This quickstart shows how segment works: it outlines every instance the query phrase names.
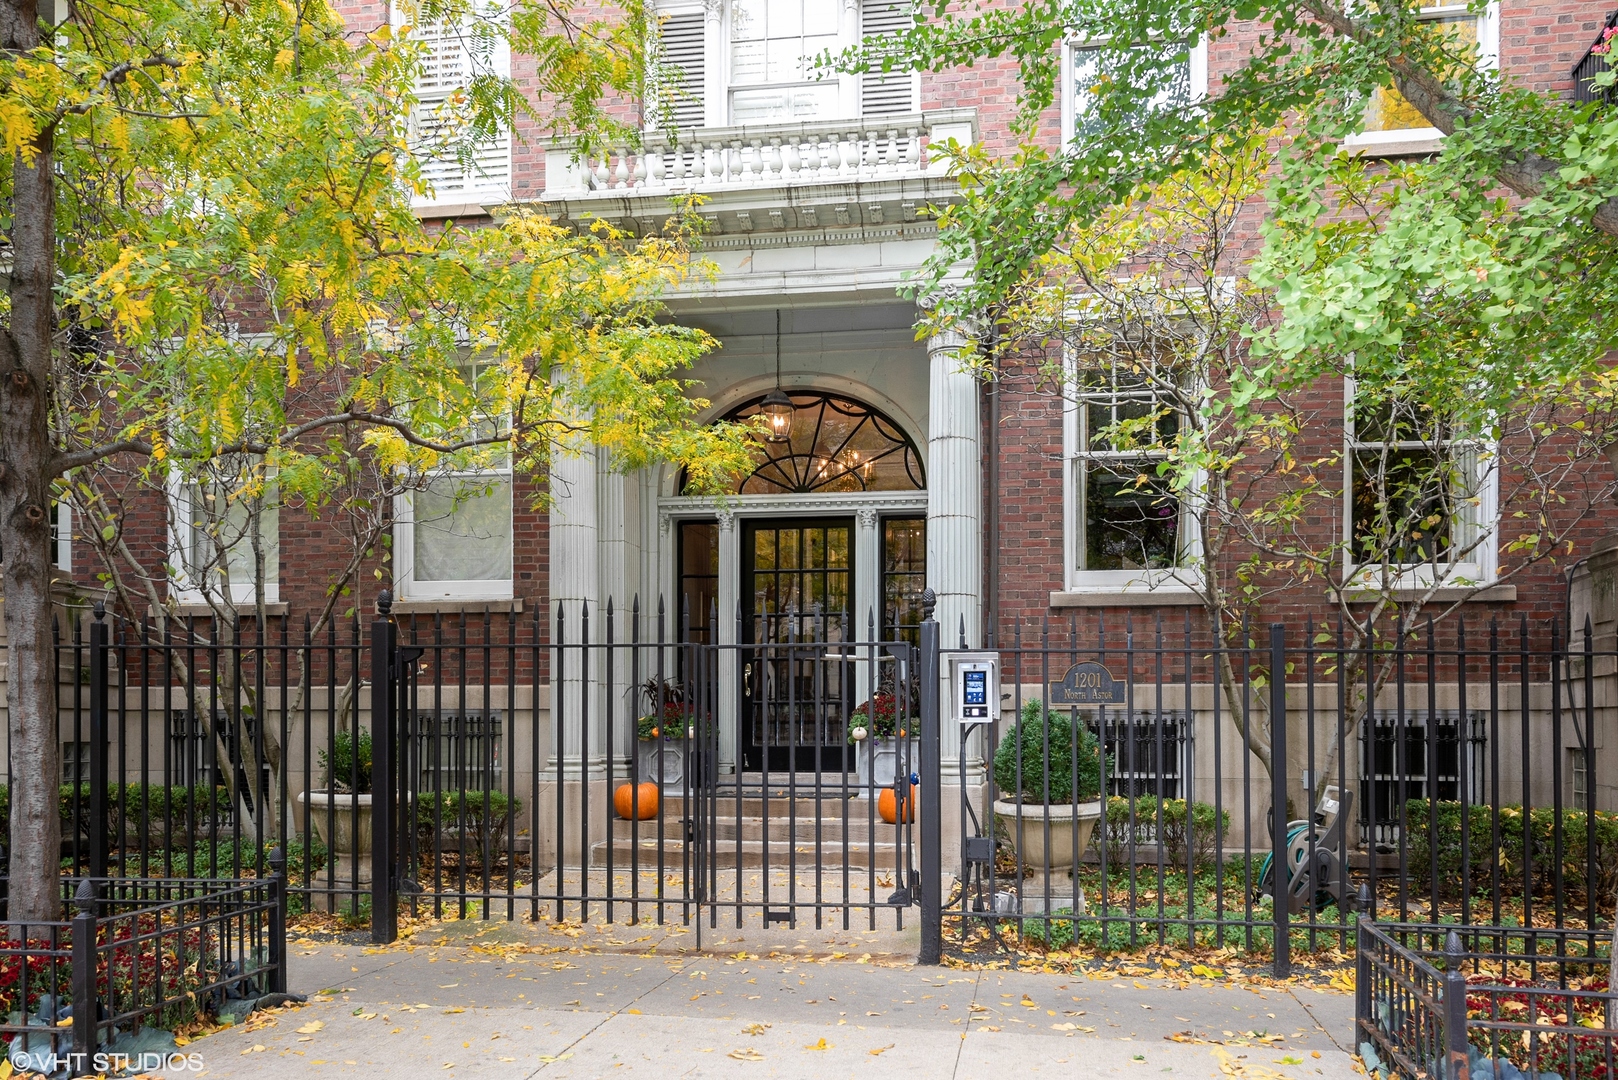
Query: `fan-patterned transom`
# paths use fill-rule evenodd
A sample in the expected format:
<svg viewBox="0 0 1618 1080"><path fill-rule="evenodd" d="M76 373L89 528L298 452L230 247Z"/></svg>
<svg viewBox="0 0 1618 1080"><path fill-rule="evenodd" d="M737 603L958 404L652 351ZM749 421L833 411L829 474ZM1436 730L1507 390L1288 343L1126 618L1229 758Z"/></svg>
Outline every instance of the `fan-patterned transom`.
<svg viewBox="0 0 1618 1080"><path fill-rule="evenodd" d="M837 395L810 391L788 393L795 407L787 440L780 442L757 441L754 468L737 486L736 494L789 494L924 490L924 471L916 447L903 430L887 416L865 404ZM759 415L762 395L733 410L725 419L738 420Z"/></svg>

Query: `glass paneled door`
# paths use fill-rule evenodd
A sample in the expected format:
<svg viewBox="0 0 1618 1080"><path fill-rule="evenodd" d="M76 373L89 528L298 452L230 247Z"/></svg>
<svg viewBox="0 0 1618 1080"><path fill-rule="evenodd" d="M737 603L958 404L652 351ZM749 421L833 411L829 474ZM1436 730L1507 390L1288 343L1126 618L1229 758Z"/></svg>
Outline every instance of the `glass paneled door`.
<svg viewBox="0 0 1618 1080"><path fill-rule="evenodd" d="M742 600L744 611L742 769L840 771L845 769L846 719L853 690L854 664L837 649L824 646L851 640L853 577L853 520L844 518L744 522L742 541Z"/></svg>

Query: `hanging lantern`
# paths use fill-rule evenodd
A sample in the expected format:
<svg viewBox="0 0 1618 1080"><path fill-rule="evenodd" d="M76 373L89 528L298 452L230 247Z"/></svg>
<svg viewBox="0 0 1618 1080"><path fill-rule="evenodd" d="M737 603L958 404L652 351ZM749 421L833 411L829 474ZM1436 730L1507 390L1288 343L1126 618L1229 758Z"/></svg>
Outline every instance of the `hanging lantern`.
<svg viewBox="0 0 1618 1080"><path fill-rule="evenodd" d="M769 427L766 440L773 443L785 443L789 440L795 408L790 398L778 387L765 397L760 406L760 414L766 417Z"/></svg>

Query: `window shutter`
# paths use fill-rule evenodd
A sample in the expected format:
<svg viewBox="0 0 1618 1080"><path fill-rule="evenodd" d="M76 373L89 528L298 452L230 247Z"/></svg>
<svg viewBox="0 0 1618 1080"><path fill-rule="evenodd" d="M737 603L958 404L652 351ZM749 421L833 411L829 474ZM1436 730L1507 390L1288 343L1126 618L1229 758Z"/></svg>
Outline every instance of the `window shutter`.
<svg viewBox="0 0 1618 1080"><path fill-rule="evenodd" d="M463 136L464 120L452 98L479 74L509 75L508 47L503 39L477 35L470 27L442 21L418 28L413 35L425 48L416 84L417 103L412 146L421 159L423 178L432 185L434 198L441 201L477 192L505 192L510 186L510 133L504 132L473 147L470 163L463 163L458 154Z"/></svg>
<svg viewBox="0 0 1618 1080"><path fill-rule="evenodd" d="M875 70L861 74L862 115L869 116L899 114L915 111L914 75L908 70L883 71ZM861 19L861 36L865 39L895 34L908 28L913 24L911 4L906 0L862 0Z"/></svg>
<svg viewBox="0 0 1618 1080"><path fill-rule="evenodd" d="M660 59L662 64L675 70L670 73L669 85L664 88L664 103L659 116L660 125L669 124L679 128L701 128L705 118L704 88L705 84L705 16L699 12L671 15L662 21Z"/></svg>

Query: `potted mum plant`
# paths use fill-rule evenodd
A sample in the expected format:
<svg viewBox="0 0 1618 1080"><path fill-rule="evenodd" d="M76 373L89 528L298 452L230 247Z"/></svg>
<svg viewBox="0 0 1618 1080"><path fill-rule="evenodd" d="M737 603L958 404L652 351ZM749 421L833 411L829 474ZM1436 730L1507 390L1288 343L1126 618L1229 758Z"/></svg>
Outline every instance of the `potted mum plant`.
<svg viewBox="0 0 1618 1080"><path fill-rule="evenodd" d="M372 736L368 730L360 730L357 735L347 729L334 733L331 750L320 749L317 760L325 774L324 790L312 790L300 796L318 836L332 854L337 884L368 885L372 882Z"/></svg>
<svg viewBox="0 0 1618 1080"><path fill-rule="evenodd" d="M1038 698L1025 702L1019 718L1003 736L992 759L995 782L1000 795L992 804L999 831L1011 840L1024 864L1051 874L1061 869L1071 875L1076 855L1082 856L1102 815L1100 796L1103 760L1100 745L1088 726L1062 713L1046 710Z"/></svg>
<svg viewBox="0 0 1618 1080"><path fill-rule="evenodd" d="M697 734L695 714L686 699L684 688L676 682L660 679L654 676L641 686L641 692L647 703L647 711L636 720L637 754L642 779L662 785L680 785L684 780L687 761L693 749L692 743Z"/></svg>
<svg viewBox="0 0 1618 1080"><path fill-rule="evenodd" d="M899 765L901 739L906 742L905 762L912 768L919 759L919 738L907 728L916 717L913 711L901 718L899 714L898 701L891 689L882 689L855 709L848 721L848 740L856 749L857 782L862 786L889 787L894 783Z"/></svg>

